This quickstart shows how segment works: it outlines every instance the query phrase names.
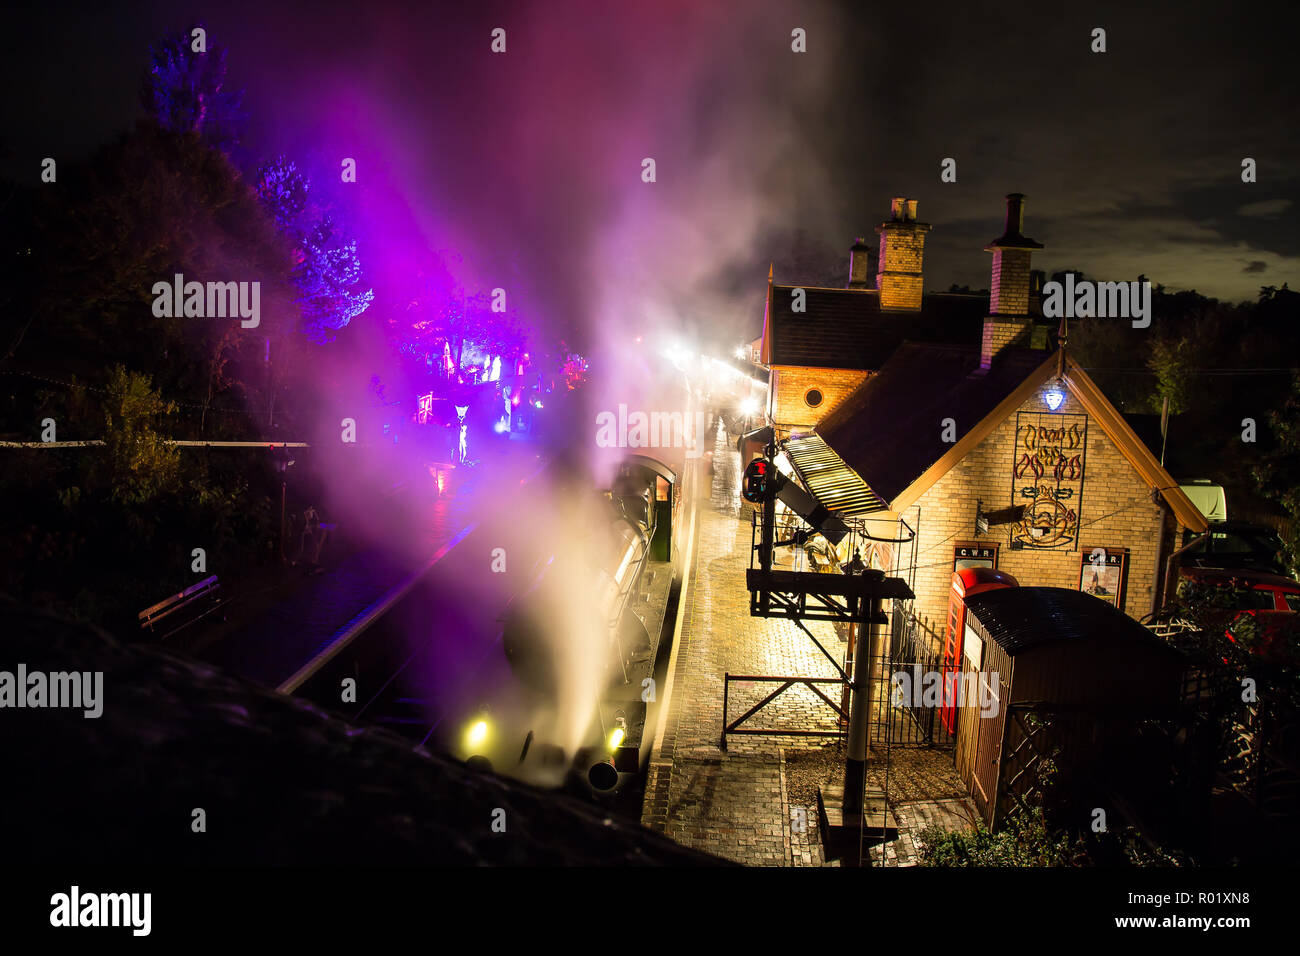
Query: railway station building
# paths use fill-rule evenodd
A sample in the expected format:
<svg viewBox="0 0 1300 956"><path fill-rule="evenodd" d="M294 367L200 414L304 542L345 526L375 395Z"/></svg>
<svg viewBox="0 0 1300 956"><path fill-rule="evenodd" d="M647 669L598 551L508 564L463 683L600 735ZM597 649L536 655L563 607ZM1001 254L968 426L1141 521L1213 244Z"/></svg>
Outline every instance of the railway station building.
<svg viewBox="0 0 1300 956"><path fill-rule="evenodd" d="M915 613L940 623L945 619L953 571L978 565L1008 572L1022 584L1083 590L1140 619L1163 602L1164 564L1191 532L1204 532L1206 519L1079 364L1066 352L1068 335L1054 342L1037 306L1040 277L1029 269L1031 252L1042 246L1023 235L1023 195L1008 195L1006 231L984 248L993 254L990 296L921 294L922 258L927 224L915 222L915 201L895 199L892 219L877 227L881 237L876 289L854 288L866 281L854 258L847 290L799 289L769 283L762 353L772 372L769 415L787 459L801 483L832 511L861 519L878 538L914 539L914 546L873 549L868 563L913 581ZM806 311L792 308L801 297Z"/></svg>

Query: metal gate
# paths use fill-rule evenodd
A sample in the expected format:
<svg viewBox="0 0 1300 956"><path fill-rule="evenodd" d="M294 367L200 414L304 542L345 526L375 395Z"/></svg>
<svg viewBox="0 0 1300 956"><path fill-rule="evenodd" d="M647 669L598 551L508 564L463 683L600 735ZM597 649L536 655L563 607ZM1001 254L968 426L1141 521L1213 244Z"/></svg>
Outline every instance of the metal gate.
<svg viewBox="0 0 1300 956"><path fill-rule="evenodd" d="M940 709L935 705L941 670L942 643L940 637L928 622L915 616L909 606L897 601L892 613L888 646L872 661L872 711L871 742L881 744L888 742L892 745L923 745L948 748L955 744L954 731L947 730L938 718Z"/></svg>

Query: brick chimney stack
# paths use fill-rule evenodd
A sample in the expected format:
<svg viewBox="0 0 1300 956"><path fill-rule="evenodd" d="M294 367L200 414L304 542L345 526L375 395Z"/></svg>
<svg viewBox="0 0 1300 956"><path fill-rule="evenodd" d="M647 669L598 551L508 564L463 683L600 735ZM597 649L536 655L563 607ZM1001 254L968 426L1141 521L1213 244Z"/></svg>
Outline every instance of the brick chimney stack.
<svg viewBox="0 0 1300 956"><path fill-rule="evenodd" d="M1042 244L1023 236L1024 194L1013 193L1006 196L1006 221L1003 235L986 246L984 250L993 253L989 315L984 319L981 353L981 368L988 369L999 352L1022 338L1033 324L1029 311L1031 288L1031 256L1033 250L1043 248Z"/></svg>
<svg viewBox="0 0 1300 956"><path fill-rule="evenodd" d="M850 250L850 271L849 280L846 288L852 290L860 290L872 288L870 264L870 248L864 237L856 237L853 245Z"/></svg>
<svg viewBox="0 0 1300 956"><path fill-rule="evenodd" d="M1024 194L1013 193L1006 196L1006 223L1003 235L986 246L985 250L993 253L990 302L990 314L995 315L1010 315L1019 316L1027 314L1030 289L1030 262L1033 249L1042 249L1043 245L1023 236Z"/></svg>
<svg viewBox="0 0 1300 956"><path fill-rule="evenodd" d="M881 309L895 311L919 311L921 307L923 274L922 270L925 235L931 227L916 220L917 201L895 196L891 204L891 219L876 226L876 232L880 235L877 280Z"/></svg>

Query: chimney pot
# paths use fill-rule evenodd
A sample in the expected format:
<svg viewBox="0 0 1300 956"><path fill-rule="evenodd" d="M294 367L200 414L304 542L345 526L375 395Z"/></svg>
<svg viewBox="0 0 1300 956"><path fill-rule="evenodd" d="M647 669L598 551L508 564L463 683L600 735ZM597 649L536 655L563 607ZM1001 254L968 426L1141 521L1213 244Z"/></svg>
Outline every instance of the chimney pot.
<svg viewBox="0 0 1300 956"><path fill-rule="evenodd" d="M1023 234L1024 193L1013 193L1006 196L1007 208L1005 233L1009 236L1018 236Z"/></svg>
<svg viewBox="0 0 1300 956"><path fill-rule="evenodd" d="M1031 294L1035 293L1031 271L1031 257L1033 249L1042 249L1043 245L1023 236L1024 193L1006 194L1006 222L1004 234L984 247L993 254L992 279L990 289L990 314L1022 316L1028 314Z"/></svg>
<svg viewBox="0 0 1300 956"><path fill-rule="evenodd" d="M870 264L870 258L871 250L864 237L855 237L855 241L850 250L850 272L849 279L846 289L868 289L872 286Z"/></svg>
<svg viewBox="0 0 1300 956"><path fill-rule="evenodd" d="M907 200L903 197L894 197L891 202L891 218L894 220L901 220L904 216L904 211Z"/></svg>

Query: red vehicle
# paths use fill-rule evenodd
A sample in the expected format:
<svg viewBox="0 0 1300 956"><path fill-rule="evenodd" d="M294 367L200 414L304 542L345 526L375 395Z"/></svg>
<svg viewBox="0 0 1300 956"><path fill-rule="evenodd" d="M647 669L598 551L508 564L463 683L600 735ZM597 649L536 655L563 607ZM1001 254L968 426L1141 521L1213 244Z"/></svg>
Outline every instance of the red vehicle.
<svg viewBox="0 0 1300 956"><path fill-rule="evenodd" d="M1018 587L1018 581L1010 574L985 567L971 567L953 571L948 616L948 625L942 662L943 702L940 716L943 726L950 732L955 731L957 696L951 690L954 680L963 670L962 657L966 610L965 599L969 596L997 588Z"/></svg>
<svg viewBox="0 0 1300 956"><path fill-rule="evenodd" d="M1279 575L1257 571L1183 568L1180 575L1182 581L1228 589L1238 589L1238 595L1228 612L1229 618L1225 628L1226 636L1236 643L1235 632L1245 617L1252 617L1258 622L1261 639L1258 653L1270 653L1286 625L1294 619L1290 617L1300 610L1300 582Z"/></svg>

